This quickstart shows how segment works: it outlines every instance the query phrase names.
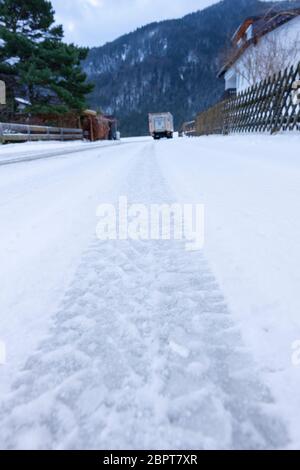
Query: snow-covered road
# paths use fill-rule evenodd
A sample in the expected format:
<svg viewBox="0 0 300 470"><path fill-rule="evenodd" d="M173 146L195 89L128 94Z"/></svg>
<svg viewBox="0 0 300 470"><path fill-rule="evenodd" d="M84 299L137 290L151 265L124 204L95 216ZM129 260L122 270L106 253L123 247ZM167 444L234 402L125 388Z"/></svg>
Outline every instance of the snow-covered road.
<svg viewBox="0 0 300 470"><path fill-rule="evenodd" d="M0 286L0 340L6 343L7 361L0 369L0 448L107 448L148 448L207 449L300 447L300 368L292 363L292 342L300 339L299 301L300 229L300 185L299 136L211 138L157 142L145 139L127 141L126 145L92 149L82 153L0 167ZM204 203L206 211L206 242L202 252L187 252L183 241L100 241L96 239L96 208L101 203L115 203L124 195L132 202L148 205L152 203L193 202Z"/></svg>

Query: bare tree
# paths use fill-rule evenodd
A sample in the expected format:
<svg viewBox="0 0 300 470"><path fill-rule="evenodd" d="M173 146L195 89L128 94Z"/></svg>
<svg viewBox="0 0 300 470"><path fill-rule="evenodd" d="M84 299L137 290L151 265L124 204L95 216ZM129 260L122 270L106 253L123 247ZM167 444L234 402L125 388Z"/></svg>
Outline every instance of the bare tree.
<svg viewBox="0 0 300 470"><path fill-rule="evenodd" d="M264 31L255 35L251 40L245 42L240 49L235 48L224 52L225 63L232 64L237 76L244 81L246 86L251 86L258 82L263 80L296 63L300 56L300 33L290 37L285 38L275 30L270 30L269 34L264 32L268 30L268 24L275 21L277 16L285 15L295 17L299 15L293 11L283 11L275 13L271 9L266 14L264 18Z"/></svg>
<svg viewBox="0 0 300 470"><path fill-rule="evenodd" d="M245 81L248 86L251 86L258 82L263 80L295 64L300 55L300 34L296 35L293 39L285 40L279 35L272 33L267 36L260 38L256 44L252 44L235 64L234 68L237 74Z"/></svg>

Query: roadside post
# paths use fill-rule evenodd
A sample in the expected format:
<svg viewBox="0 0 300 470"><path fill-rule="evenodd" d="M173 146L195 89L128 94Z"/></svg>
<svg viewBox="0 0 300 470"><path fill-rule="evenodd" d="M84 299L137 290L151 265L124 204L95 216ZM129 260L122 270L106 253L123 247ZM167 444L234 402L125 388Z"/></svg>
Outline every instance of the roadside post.
<svg viewBox="0 0 300 470"><path fill-rule="evenodd" d="M298 80L294 82L292 86L293 102L294 105L299 105L300 103L300 80Z"/></svg>
<svg viewBox="0 0 300 470"><path fill-rule="evenodd" d="M0 80L0 112L1 110L2 105L6 105L6 86L4 81ZM3 142L3 128L1 122L0 124L0 144L4 143Z"/></svg>
<svg viewBox="0 0 300 470"><path fill-rule="evenodd" d="M4 81L0 80L0 105L5 105L6 103L6 86Z"/></svg>

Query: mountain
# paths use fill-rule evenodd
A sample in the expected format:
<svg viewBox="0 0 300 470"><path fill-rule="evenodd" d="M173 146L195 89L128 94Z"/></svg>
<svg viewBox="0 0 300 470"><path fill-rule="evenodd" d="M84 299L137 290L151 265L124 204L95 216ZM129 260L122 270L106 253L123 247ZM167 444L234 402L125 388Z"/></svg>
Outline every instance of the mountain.
<svg viewBox="0 0 300 470"><path fill-rule="evenodd" d="M220 56L228 45L233 34L241 22L248 16L261 14L278 5L282 8L296 6L294 1L272 3L255 0L225 0L201 11L187 15L181 19L152 23L101 47L91 49L87 58L83 65L90 81L96 85L89 99L91 107L102 110L109 114L115 114L120 120L120 127L123 135L142 135L148 133L147 113L152 112L168 111L173 112L177 128L183 121L192 119L196 113L211 105L221 97L224 91L223 81L217 78L217 72L220 65Z"/></svg>

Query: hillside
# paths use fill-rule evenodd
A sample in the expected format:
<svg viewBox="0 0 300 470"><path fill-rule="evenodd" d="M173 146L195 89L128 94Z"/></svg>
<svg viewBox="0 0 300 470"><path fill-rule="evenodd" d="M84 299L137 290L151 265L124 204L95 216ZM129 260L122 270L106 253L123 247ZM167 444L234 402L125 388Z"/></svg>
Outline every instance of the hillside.
<svg viewBox="0 0 300 470"><path fill-rule="evenodd" d="M90 97L90 105L95 108L100 108L108 113L117 115L120 119L122 135L135 135L147 133L147 113L168 110L174 114L176 127L185 120L189 120L199 111L209 106L220 98L224 90L223 81L216 78L220 62L220 56L235 30L245 17L265 12L274 4L253 0L225 0L204 10L186 16L181 19L152 23L101 47L91 49L84 66L90 80L96 85ZM280 2L280 6L292 5L296 2Z"/></svg>

